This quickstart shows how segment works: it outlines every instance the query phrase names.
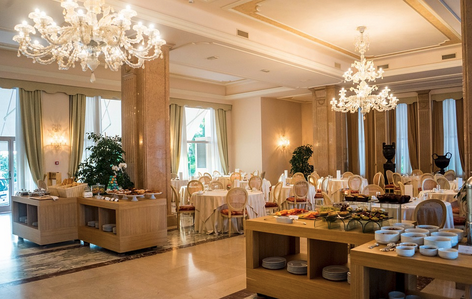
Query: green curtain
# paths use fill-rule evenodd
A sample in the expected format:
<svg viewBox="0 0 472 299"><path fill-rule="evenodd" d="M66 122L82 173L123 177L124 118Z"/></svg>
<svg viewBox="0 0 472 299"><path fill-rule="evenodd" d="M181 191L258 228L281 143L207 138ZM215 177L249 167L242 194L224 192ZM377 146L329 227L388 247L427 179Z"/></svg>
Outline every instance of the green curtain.
<svg viewBox="0 0 472 299"><path fill-rule="evenodd" d="M443 112L443 101L432 101L432 135L433 153L440 155L446 154L444 152L444 135Z"/></svg>
<svg viewBox="0 0 472 299"><path fill-rule="evenodd" d="M226 116L226 111L222 109L216 109L215 112L216 131L217 137L218 147L222 168L225 174L228 174L229 170L228 153L227 127Z"/></svg>
<svg viewBox="0 0 472 299"><path fill-rule="evenodd" d="M456 100L456 113L457 131L458 141L459 155L461 163L462 168L464 171L465 167L464 140L465 139L464 132L464 117L463 102L463 98Z"/></svg>
<svg viewBox="0 0 472 299"><path fill-rule="evenodd" d="M170 104L170 138L171 160L171 173L177 174L179 168L181 148L182 127L183 111L184 107L180 106L176 104Z"/></svg>
<svg viewBox="0 0 472 299"><path fill-rule="evenodd" d="M366 169L365 177L369 179L375 175L376 171L376 162L374 158L375 156L376 145L375 142L375 121L374 121L376 113L380 113L376 111L372 111L365 115L364 125L365 143L365 171Z"/></svg>
<svg viewBox="0 0 472 299"><path fill-rule="evenodd" d="M348 170L356 174L360 174L359 147L359 136L358 115L359 111L354 113L347 113L348 148Z"/></svg>
<svg viewBox="0 0 472 299"><path fill-rule="evenodd" d="M69 177L74 177L82 158L82 155L84 146L85 124L86 102L86 96L82 94L78 94L74 95L69 95L69 127L70 149L70 153L69 166L68 173Z"/></svg>
<svg viewBox="0 0 472 299"><path fill-rule="evenodd" d="M19 90L21 122L24 138L24 142L26 155L30 168L32 176L37 185L37 180L42 180L44 175L43 164L42 127L41 94L42 92L38 90L34 91L27 91L20 88Z"/></svg>
<svg viewBox="0 0 472 299"><path fill-rule="evenodd" d="M411 103L413 104L408 104L407 112L408 122L408 145L410 161L412 169L419 169L419 163L417 147L418 141L418 115L417 117L418 109L418 102Z"/></svg>

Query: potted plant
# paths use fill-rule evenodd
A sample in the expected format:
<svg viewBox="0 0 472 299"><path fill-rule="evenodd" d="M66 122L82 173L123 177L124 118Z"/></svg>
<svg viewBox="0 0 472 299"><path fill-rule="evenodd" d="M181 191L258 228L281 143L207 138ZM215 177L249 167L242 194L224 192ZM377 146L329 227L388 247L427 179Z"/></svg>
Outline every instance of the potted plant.
<svg viewBox="0 0 472 299"><path fill-rule="evenodd" d="M291 173L293 174L297 172L302 172L305 176L305 178L313 172L313 166L308 163L308 161L312 155L313 153L313 149L312 145L308 144L307 145L303 145L296 148L293 153L292 157L289 162L291 165Z"/></svg>
<svg viewBox="0 0 472 299"><path fill-rule="evenodd" d="M125 172L126 165L123 156L124 152L122 148L121 139L119 136L111 137L93 133L87 133L87 138L94 141L95 144L86 149L92 152L85 162L79 164L78 170L75 175L78 180L86 183L91 186L97 183L107 186L107 185L111 176L116 176L117 184L124 189L128 189L134 187L134 183L130 179L129 175Z"/></svg>

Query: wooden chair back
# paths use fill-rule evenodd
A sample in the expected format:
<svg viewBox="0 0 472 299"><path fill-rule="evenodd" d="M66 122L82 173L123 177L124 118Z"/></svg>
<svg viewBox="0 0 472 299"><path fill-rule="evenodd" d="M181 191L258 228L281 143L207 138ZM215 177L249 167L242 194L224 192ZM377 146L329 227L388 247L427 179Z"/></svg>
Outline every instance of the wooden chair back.
<svg viewBox="0 0 472 299"><path fill-rule="evenodd" d="M211 183L210 181L209 187L211 190L224 189L224 188L223 184L219 181L212 181Z"/></svg>
<svg viewBox="0 0 472 299"><path fill-rule="evenodd" d="M381 195L385 194L384 188L383 190L379 185L374 184L370 184L365 187L364 188L361 193L365 195L370 196L377 195L377 192L380 192Z"/></svg>
<svg viewBox="0 0 472 299"><path fill-rule="evenodd" d="M294 175L292 177L291 184L295 184L299 181L304 180L302 181L306 181L304 174L300 172L296 172L298 173L294 173Z"/></svg>
<svg viewBox="0 0 472 299"><path fill-rule="evenodd" d="M187 187L187 192L189 195L191 197L193 193L204 190L204 186L201 181L197 180L192 180L188 182Z"/></svg>
<svg viewBox="0 0 472 299"><path fill-rule="evenodd" d="M400 173L396 173L396 172L392 174L392 183L393 183L395 187L399 187L399 186L398 182L402 182L402 177Z"/></svg>
<svg viewBox="0 0 472 299"><path fill-rule="evenodd" d="M208 175L205 175L201 176L198 180L204 185L209 185L212 180L211 177L207 176Z"/></svg>
<svg viewBox="0 0 472 299"><path fill-rule="evenodd" d="M444 202L438 199L428 199L419 203L416 208L414 214L414 221L416 221L418 225L435 225L440 227L440 228L444 227L446 220L446 214L447 216L446 207Z"/></svg>
<svg viewBox="0 0 472 299"><path fill-rule="evenodd" d="M387 184L393 184L393 172L390 170L386 170L386 174Z"/></svg>
<svg viewBox="0 0 472 299"><path fill-rule="evenodd" d="M444 177L449 181L454 181L456 179L456 175L454 170L449 170L445 172Z"/></svg>
<svg viewBox="0 0 472 299"><path fill-rule="evenodd" d="M262 190L262 178L259 176L252 176L249 181L248 184L249 188L251 189L255 188L260 191Z"/></svg>
<svg viewBox="0 0 472 299"><path fill-rule="evenodd" d="M241 180L241 173L239 172L235 172L231 174L230 179L231 182L234 182L234 180Z"/></svg>
<svg viewBox="0 0 472 299"><path fill-rule="evenodd" d="M360 191L362 184L362 177L358 175L353 175L348 178L348 186L350 190L351 191L360 192L361 190Z"/></svg>
<svg viewBox="0 0 472 299"><path fill-rule="evenodd" d="M385 187L385 180L384 176L382 172L378 172L374 175L373 180L373 184L380 186L383 190Z"/></svg>
<svg viewBox="0 0 472 299"><path fill-rule="evenodd" d="M445 189L449 190L450 188L450 184L448 180L443 176L442 177L438 177L437 180L436 180L439 185L441 189Z"/></svg>
<svg viewBox="0 0 472 299"><path fill-rule="evenodd" d="M425 178L427 179L423 180L422 186L422 190L424 191L427 190L431 190L437 187L438 183L432 178Z"/></svg>
<svg viewBox="0 0 472 299"><path fill-rule="evenodd" d="M434 181L434 176L430 173L425 173L421 175L420 178L420 185L422 186L424 180L428 178L433 179Z"/></svg>
<svg viewBox="0 0 472 299"><path fill-rule="evenodd" d="M414 175L419 176L423 174L423 171L419 169L414 169L413 171L412 169L411 175Z"/></svg>
<svg viewBox="0 0 472 299"><path fill-rule="evenodd" d="M348 172L344 172L342 175L342 178L345 179L346 179L354 175L352 172L346 171Z"/></svg>

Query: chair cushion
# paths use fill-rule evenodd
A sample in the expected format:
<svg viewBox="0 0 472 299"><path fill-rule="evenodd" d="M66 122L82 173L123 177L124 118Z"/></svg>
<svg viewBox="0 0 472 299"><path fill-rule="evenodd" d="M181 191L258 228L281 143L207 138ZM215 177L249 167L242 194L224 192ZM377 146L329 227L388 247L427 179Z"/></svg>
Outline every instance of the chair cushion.
<svg viewBox="0 0 472 299"><path fill-rule="evenodd" d="M189 205L180 205L179 207L179 211L188 211L195 210L195 206Z"/></svg>
<svg viewBox="0 0 472 299"><path fill-rule="evenodd" d="M233 211L232 210L231 215L243 215L243 211ZM229 213L229 209L223 209L222 211L221 209L221 214L227 215L228 217Z"/></svg>
<svg viewBox="0 0 472 299"><path fill-rule="evenodd" d="M359 190L350 190L350 193L353 194L359 194Z"/></svg>
<svg viewBox="0 0 472 299"><path fill-rule="evenodd" d="M265 207L278 207L277 203L273 202L266 202L265 205Z"/></svg>
<svg viewBox="0 0 472 299"><path fill-rule="evenodd" d="M393 189L395 187L394 184L387 184L389 185L385 185L385 188Z"/></svg>
<svg viewBox="0 0 472 299"><path fill-rule="evenodd" d="M460 208L458 207L454 207L452 208L453 214L460 214Z"/></svg>
<svg viewBox="0 0 472 299"><path fill-rule="evenodd" d="M320 193L316 193L315 196L315 198L323 198L323 195Z"/></svg>
<svg viewBox="0 0 472 299"><path fill-rule="evenodd" d="M295 197L291 197L287 198L287 201L293 202L295 201ZM298 197L297 202L304 202L307 200L303 198L299 198Z"/></svg>
<svg viewBox="0 0 472 299"><path fill-rule="evenodd" d="M454 223L454 225L464 225L466 221L466 218L465 217L455 216L453 217Z"/></svg>

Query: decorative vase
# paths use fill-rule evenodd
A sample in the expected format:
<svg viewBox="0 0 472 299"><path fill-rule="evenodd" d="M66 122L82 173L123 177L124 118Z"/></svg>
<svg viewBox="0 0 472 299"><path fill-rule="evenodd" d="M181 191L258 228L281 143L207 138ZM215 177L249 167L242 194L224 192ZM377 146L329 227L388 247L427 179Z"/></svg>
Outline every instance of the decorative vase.
<svg viewBox="0 0 472 299"><path fill-rule="evenodd" d="M383 155L387 161L383 166L384 168L384 177L387 178L386 173L387 169L388 170L395 172L395 163L392 162L393 157L394 159L395 153L395 148L396 150L395 142L391 142L393 143L390 145L383 143Z"/></svg>
<svg viewBox="0 0 472 299"><path fill-rule="evenodd" d="M447 155L437 155L436 153L432 155L432 157L436 166L439 168L440 168L439 173L443 174L445 173L444 169L449 165L452 154L449 152L445 154Z"/></svg>

